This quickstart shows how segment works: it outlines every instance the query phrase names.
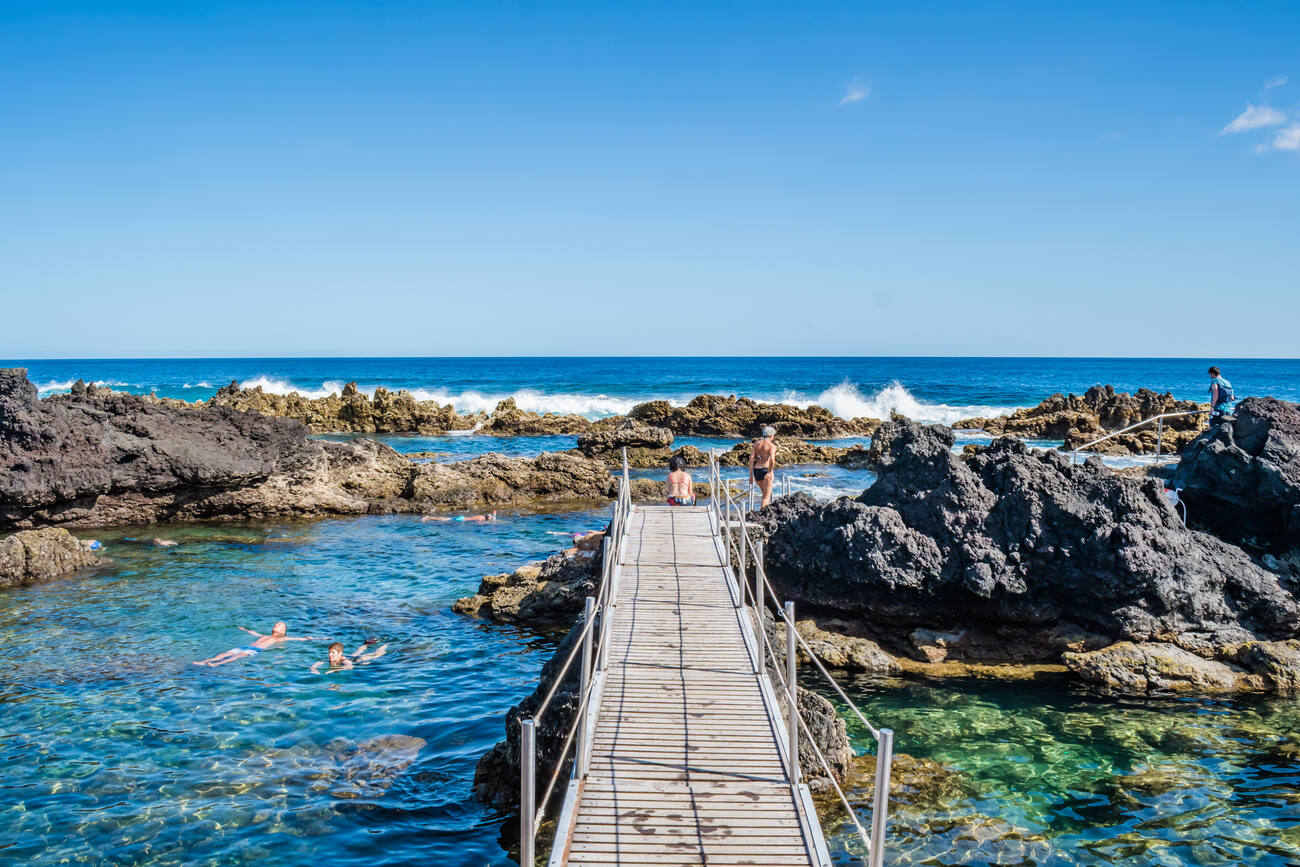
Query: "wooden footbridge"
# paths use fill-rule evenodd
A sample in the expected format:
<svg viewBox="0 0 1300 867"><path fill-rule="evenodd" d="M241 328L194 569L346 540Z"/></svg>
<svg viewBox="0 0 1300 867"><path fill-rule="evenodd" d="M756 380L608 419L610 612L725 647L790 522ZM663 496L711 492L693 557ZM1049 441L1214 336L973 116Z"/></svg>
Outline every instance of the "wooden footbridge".
<svg viewBox="0 0 1300 867"><path fill-rule="evenodd" d="M774 598L761 567L761 551L743 531L744 513L727 495L705 507L632 506L626 467L606 544L600 596L588 599L582 630L564 666L580 666L579 704L549 784L542 788L536 776L536 723L549 710L554 691L544 698L533 718L522 722L521 865L537 864L536 835L572 747L569 777L559 809L548 865L830 865L830 854L808 789L801 779L797 747L804 724L788 698L796 677L792 604L778 610L787 632L786 648L774 649L752 615ZM866 850L861 859L873 867L882 864L887 797L875 799L870 836L835 785ZM869 726L881 744L877 792L887 792L893 733ZM736 572L747 564L754 566L754 590ZM714 492L724 485L716 467L709 468ZM807 743L825 765L814 742Z"/></svg>

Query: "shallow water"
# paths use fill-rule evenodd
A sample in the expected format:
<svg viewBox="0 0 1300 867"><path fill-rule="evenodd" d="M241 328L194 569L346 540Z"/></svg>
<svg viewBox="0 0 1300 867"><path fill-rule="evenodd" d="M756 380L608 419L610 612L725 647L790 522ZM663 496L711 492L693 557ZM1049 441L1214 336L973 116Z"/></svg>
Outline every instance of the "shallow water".
<svg viewBox="0 0 1300 867"><path fill-rule="evenodd" d="M908 864L1033 865L1123 864L1128 865L1294 865L1300 862L1300 704L1296 699L1156 700L1104 697L1068 684L1003 685L974 682L915 683L859 677L848 690L870 720L895 730L895 751L938 763L942 770L896 771L914 785L896 798L889 831L889 859ZM842 821L826 823L835 827L839 863L851 863L847 852L860 849ZM860 725L849 726L856 748L873 753L875 743ZM858 793L867 804L870 791Z"/></svg>
<svg viewBox="0 0 1300 867"><path fill-rule="evenodd" d="M286 524L147 529L181 542L175 549L120 543L120 534L103 536L112 565L51 584L0 593L0 638L10 657L0 671L0 761L5 768L0 814L0 863L230 864L266 857L276 864L509 864L497 841L502 817L469 799L474 763L503 733L503 712L530 690L553 639L460 616L449 610L452 600L475 590L479 577L555 551L558 533L601 526L605 515L585 512L510 516L490 526L428 525L406 516ZM309 674L310 663L325 656L326 642L292 643L216 669L190 663L252 640L236 623L267 633L276 618L287 620L291 633L331 636L353 647L369 635L389 644L385 658L330 676Z"/></svg>

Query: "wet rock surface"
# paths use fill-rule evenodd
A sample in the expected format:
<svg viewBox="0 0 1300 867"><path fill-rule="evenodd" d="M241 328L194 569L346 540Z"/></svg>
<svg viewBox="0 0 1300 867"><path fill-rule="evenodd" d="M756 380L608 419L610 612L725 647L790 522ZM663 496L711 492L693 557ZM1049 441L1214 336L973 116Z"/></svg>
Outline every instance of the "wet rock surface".
<svg viewBox="0 0 1300 867"><path fill-rule="evenodd" d="M956 429L982 429L996 436L1008 435L1028 439L1063 439L1066 449L1073 449L1108 433L1163 413L1190 412L1205 408L1195 402L1175 400L1169 392L1163 394L1143 388L1132 394L1115 391L1112 386L1093 386L1082 395L1056 393L1035 407L1020 409L1008 416L966 419L955 424ZM1166 419L1161 440L1163 453L1177 453L1205 427L1207 415L1195 415ZM1147 454L1156 452L1157 428L1153 425L1108 440L1092 449L1107 454Z"/></svg>
<svg viewBox="0 0 1300 867"><path fill-rule="evenodd" d="M22 531L0 539L0 588L33 584L48 580L100 562L100 558L88 549L87 545L63 528L45 528L37 530Z"/></svg>
<svg viewBox="0 0 1300 867"><path fill-rule="evenodd" d="M1095 461L1072 467L1062 455L1033 453L1017 440L1001 439L966 461L951 454L952 431L893 420L877 432L872 448L878 460L879 481L856 500L843 499L824 505L799 495L784 498L755 517L768 534L768 573L784 597L878 622L948 631L966 626L994 634L1001 627L1042 627L1068 620L1110 641L1176 641L1187 649L1296 635L1300 605L1277 576L1257 566L1244 552L1209 535L1185 529L1162 496L1158 483L1118 477Z"/></svg>
<svg viewBox="0 0 1300 867"><path fill-rule="evenodd" d="M1187 504L1190 524L1205 528L1223 538L1254 550L1283 554L1300 548L1300 405L1271 398L1245 398L1238 404L1233 419L1217 426L1186 448L1168 484L1182 490L1180 495Z"/></svg>

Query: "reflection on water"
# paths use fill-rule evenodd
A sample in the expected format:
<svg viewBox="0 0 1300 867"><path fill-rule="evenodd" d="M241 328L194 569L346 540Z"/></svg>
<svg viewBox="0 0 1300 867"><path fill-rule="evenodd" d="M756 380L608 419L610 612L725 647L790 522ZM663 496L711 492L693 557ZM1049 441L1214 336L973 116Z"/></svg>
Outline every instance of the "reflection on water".
<svg viewBox="0 0 1300 867"><path fill-rule="evenodd" d="M892 797L889 859L894 863L937 865L1061 865L1094 864L1158 865L1300 864L1300 707L1295 699L1205 700L1142 700L1102 697L1061 685L1003 686L971 682L932 684L861 678L848 692L872 721L895 729L901 787ZM833 821L840 863L851 863L847 853L857 848L844 822ZM855 746L866 753L874 748L869 733L850 725ZM857 800L869 804L869 782Z"/></svg>
<svg viewBox="0 0 1300 867"><path fill-rule="evenodd" d="M503 735L502 713L530 689L553 641L450 613L451 601L474 590L481 574L512 569L557 548L555 532L599 527L603 514L508 515L492 526L420 524L418 517L396 516L294 524L148 529L182 543L173 549L121 543L131 532L101 536L114 563L99 572L0 594L0 638L8 657L0 672L0 787L0 863L230 864L268 857L276 864L510 863L497 842L502 817L469 800L470 783L477 758ZM237 624L266 633L276 618L288 621L290 634L331 636L353 647L370 635L390 643L387 657L325 678L307 672L312 662L325 656L326 642L292 643L216 669L190 663L252 640Z"/></svg>

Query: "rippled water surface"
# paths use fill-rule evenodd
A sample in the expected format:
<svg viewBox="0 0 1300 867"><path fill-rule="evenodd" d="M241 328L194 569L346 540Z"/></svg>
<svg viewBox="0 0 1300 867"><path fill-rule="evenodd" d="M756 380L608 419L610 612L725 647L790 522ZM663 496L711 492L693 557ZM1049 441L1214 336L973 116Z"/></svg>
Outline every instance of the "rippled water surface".
<svg viewBox="0 0 1300 867"><path fill-rule="evenodd" d="M476 759L503 735L503 712L529 690L553 640L453 614L451 601L474 590L481 574L510 569L559 548L555 533L602 526L603 514L504 515L497 525L428 525L406 516L303 523L150 530L181 542L173 549L125 543L116 535L101 535L114 562L102 570L39 586L0 593L0 639L9 657L0 669L0 863L230 864L264 859L273 864L509 864L497 841L503 817L469 800ZM291 634L330 636L353 647L371 635L389 644L385 658L330 676L309 674L310 663L325 656L327 642L292 643L215 669L190 663L252 640L236 624L268 632L274 619L287 620Z"/></svg>
<svg viewBox="0 0 1300 867"><path fill-rule="evenodd" d="M1300 863L1300 703L1295 699L1206 700L1145 700L1102 697L1067 685L992 685L972 682L938 684L859 680L850 692L869 718L896 731L896 751L905 754L895 771L901 784L890 819L890 862L931 865L1237 865L1294 865ZM840 820L826 823L837 827L838 862L853 863L847 854L859 848ZM856 746L868 753L875 743L862 728L849 727ZM857 793L866 804L870 790Z"/></svg>

